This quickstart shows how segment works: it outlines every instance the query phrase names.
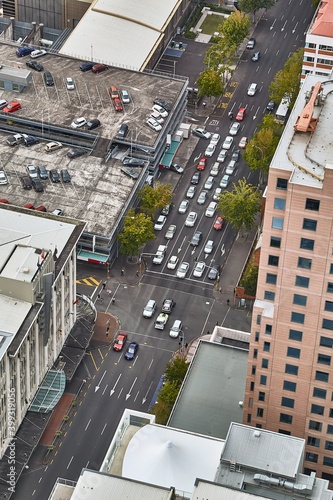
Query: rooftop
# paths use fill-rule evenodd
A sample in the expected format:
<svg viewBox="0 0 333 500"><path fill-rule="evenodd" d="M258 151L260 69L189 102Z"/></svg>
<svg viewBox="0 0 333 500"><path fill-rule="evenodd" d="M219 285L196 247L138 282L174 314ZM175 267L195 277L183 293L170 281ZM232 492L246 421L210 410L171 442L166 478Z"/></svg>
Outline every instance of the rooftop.
<svg viewBox="0 0 333 500"><path fill-rule="evenodd" d="M323 0L320 5L315 19L311 29L310 28L310 33L316 35L324 36L326 37L333 38L333 0Z"/></svg>

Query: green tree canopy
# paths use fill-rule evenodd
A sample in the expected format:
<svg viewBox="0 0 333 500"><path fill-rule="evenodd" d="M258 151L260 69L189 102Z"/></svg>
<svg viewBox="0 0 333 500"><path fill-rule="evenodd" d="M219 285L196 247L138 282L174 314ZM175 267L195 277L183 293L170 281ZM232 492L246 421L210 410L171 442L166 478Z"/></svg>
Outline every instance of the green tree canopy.
<svg viewBox="0 0 333 500"><path fill-rule="evenodd" d="M247 13L253 13L253 16L259 9L263 8L267 10L273 6L276 2L276 0L239 0L238 4L241 11L243 11Z"/></svg>
<svg viewBox="0 0 333 500"><path fill-rule="evenodd" d="M218 30L225 41L230 45L238 47L244 38L248 36L250 28L250 20L248 16L244 13L236 10L219 26Z"/></svg>
<svg viewBox="0 0 333 500"><path fill-rule="evenodd" d="M188 368L189 363L182 357L175 357L172 361L167 363L165 371L165 380L175 384L180 388L180 387L185 376Z"/></svg>
<svg viewBox="0 0 333 500"><path fill-rule="evenodd" d="M233 189L231 192L225 191L220 197L218 204L218 209L222 212L223 216L230 224L233 228L239 231L244 227L250 229L254 224L255 216L260 209L261 203L261 194L256 191L256 187L248 183L245 178L238 180L238 184L233 183Z"/></svg>
<svg viewBox="0 0 333 500"><path fill-rule="evenodd" d="M221 37L218 42L212 45L206 52L204 62L208 67L208 68L216 71L221 77L221 81L225 84L230 75L233 71L231 67L234 62L234 56L237 46L228 43L225 39Z"/></svg>
<svg viewBox="0 0 333 500"><path fill-rule="evenodd" d="M154 187L147 185L144 186L139 193L140 202L140 210L146 214L153 218L161 209L172 202L172 188L171 184L163 184L158 181Z"/></svg>
<svg viewBox="0 0 333 500"><path fill-rule="evenodd" d="M221 95L223 93L224 87L219 73L215 69L209 68L202 72L199 76L197 80L197 84L199 89L199 95L208 97Z"/></svg>
<svg viewBox="0 0 333 500"><path fill-rule="evenodd" d="M127 212L124 221L124 225L122 231L118 234L118 239L120 243L120 253L127 255L138 255L142 246L156 237L153 228L153 222L150 217L143 213L136 214L134 210L132 209Z"/></svg>
<svg viewBox="0 0 333 500"><path fill-rule="evenodd" d="M248 165L252 170L262 170L266 174L268 174L269 167L275 151L277 144L274 137L273 130L269 128L263 128L253 136L253 138L247 145L243 155L244 159Z"/></svg>
<svg viewBox="0 0 333 500"><path fill-rule="evenodd" d="M289 57L284 66L283 69L277 72L269 88L270 93L270 97L275 103L280 103L283 97L287 96L290 101L290 109L292 109L298 95L300 86L300 79L303 59L304 49L300 48Z"/></svg>

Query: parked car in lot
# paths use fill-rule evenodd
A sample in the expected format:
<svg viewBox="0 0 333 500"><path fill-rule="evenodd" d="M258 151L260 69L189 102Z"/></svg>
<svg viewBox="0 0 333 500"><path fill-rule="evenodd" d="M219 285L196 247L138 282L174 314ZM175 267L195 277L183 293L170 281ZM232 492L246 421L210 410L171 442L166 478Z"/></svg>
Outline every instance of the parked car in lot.
<svg viewBox="0 0 333 500"><path fill-rule="evenodd" d="M213 227L216 230L220 230L223 228L224 222L224 218L223 220L222 216L218 216L215 221Z"/></svg>
<svg viewBox="0 0 333 500"><path fill-rule="evenodd" d="M45 180L47 180L49 176L45 166L43 165L41 165L37 167L37 171L40 179Z"/></svg>
<svg viewBox="0 0 333 500"><path fill-rule="evenodd" d="M180 320L175 320L170 330L169 335L169 336L173 338L177 338L181 332L183 328L182 323Z"/></svg>
<svg viewBox="0 0 333 500"><path fill-rule="evenodd" d="M113 105L116 112L122 112L123 110L122 103L120 99L118 98L114 98L116 99L112 99Z"/></svg>
<svg viewBox="0 0 333 500"><path fill-rule="evenodd" d="M46 86L54 86L54 80L52 75L49 71L45 71L43 75L44 81Z"/></svg>
<svg viewBox="0 0 333 500"><path fill-rule="evenodd" d="M204 129L205 128L199 127L198 128L194 128L192 131L193 135L195 135L198 137L203 138L208 140L210 139L212 134Z"/></svg>
<svg viewBox="0 0 333 500"><path fill-rule="evenodd" d="M192 199L195 195L196 191L196 186L192 185L190 185L188 189L186 194L186 198Z"/></svg>
<svg viewBox="0 0 333 500"><path fill-rule="evenodd" d="M36 71L40 72L44 70L44 69L43 65L38 62L33 60L30 60L26 62L27 67L31 68L29 69L34 69Z"/></svg>
<svg viewBox="0 0 333 500"><path fill-rule="evenodd" d="M202 156L197 166L197 170L202 171L206 168L206 166L207 160L205 156Z"/></svg>
<svg viewBox="0 0 333 500"><path fill-rule="evenodd" d="M51 169L49 172L49 176L51 181L54 183L60 183L60 176L58 170L54 169Z"/></svg>
<svg viewBox="0 0 333 500"><path fill-rule="evenodd" d="M154 111L151 111L150 116L150 118L154 119L157 122L162 125L164 122L164 118L158 113Z"/></svg>
<svg viewBox="0 0 333 500"><path fill-rule="evenodd" d="M86 154L87 154L87 150L82 148L71 148L67 153L67 157L68 157L71 159L77 158Z"/></svg>
<svg viewBox="0 0 333 500"><path fill-rule="evenodd" d="M84 72L91 70L95 64L94 62L83 62L82 64L81 62L80 69L83 73Z"/></svg>
<svg viewBox="0 0 333 500"><path fill-rule="evenodd" d="M156 221L154 225L154 230L162 230L166 221L166 216L162 215L160 215Z"/></svg>
<svg viewBox="0 0 333 500"><path fill-rule="evenodd" d="M127 360L133 360L135 357L139 348L139 344L136 342L131 342L128 347L125 353L124 358Z"/></svg>
<svg viewBox="0 0 333 500"><path fill-rule="evenodd" d="M159 98L155 98L154 100L154 104L156 104L162 107L168 112L170 112L172 108L172 107L168 102L163 99Z"/></svg>
<svg viewBox="0 0 333 500"><path fill-rule="evenodd" d="M247 95L252 96L254 96L256 94L258 86L256 83L251 83L251 84L248 88Z"/></svg>
<svg viewBox="0 0 333 500"><path fill-rule="evenodd" d="M3 170L0 170L0 185L5 185L9 182L8 181L6 174Z"/></svg>
<svg viewBox="0 0 333 500"><path fill-rule="evenodd" d="M198 198L197 197L197 202L200 206L201 205L205 203L207 198L207 191L201 191Z"/></svg>
<svg viewBox="0 0 333 500"><path fill-rule="evenodd" d="M221 193L222 195L222 189L220 187L216 187L218 188L215 188L213 195L213 200L215 201L219 201L220 197Z"/></svg>
<svg viewBox="0 0 333 500"><path fill-rule="evenodd" d="M116 86L111 86L109 90L110 95L112 99L119 98L119 92Z"/></svg>
<svg viewBox="0 0 333 500"><path fill-rule="evenodd" d="M10 136L6 139L6 143L10 146L12 147L17 145L23 143L24 139L24 137L27 135L25 134L15 134Z"/></svg>
<svg viewBox="0 0 333 500"><path fill-rule="evenodd" d="M123 89L122 91L121 89L121 99L124 104L126 104L130 103L131 99L130 100L130 96L127 90Z"/></svg>
<svg viewBox="0 0 333 500"><path fill-rule="evenodd" d="M38 173L36 167L32 164L28 164L26 167L27 174L28 174L31 179L35 179L38 178Z"/></svg>
<svg viewBox="0 0 333 500"><path fill-rule="evenodd" d="M43 56L47 54L46 50L40 49L39 50L35 50L30 53L30 57L33 59L35 59Z"/></svg>
<svg viewBox="0 0 333 500"><path fill-rule="evenodd" d="M34 136L29 135L25 135L24 138L24 144L26 147L30 147L31 146L39 143L40 142L38 138Z"/></svg>
<svg viewBox="0 0 333 500"><path fill-rule="evenodd" d="M228 165L225 172L228 175L232 175L234 172L236 166L236 162L233 160L231 160L228 164Z"/></svg>
<svg viewBox="0 0 333 500"><path fill-rule="evenodd" d="M202 277L203 274L206 266L205 262L201 261L200 261L198 262L197 262L194 268L193 272L193 276L198 277Z"/></svg>
<svg viewBox="0 0 333 500"><path fill-rule="evenodd" d="M196 185L200 183L199 182L201 177L201 172L199 171L195 172L194 172L191 178L191 183L192 185Z"/></svg>
<svg viewBox="0 0 333 500"><path fill-rule="evenodd" d="M151 318L154 314L156 310L157 305L155 300L151 299L147 301L147 303L143 310L143 317L146 318Z"/></svg>
<svg viewBox="0 0 333 500"><path fill-rule="evenodd" d="M196 212L192 211L190 211L185 221L185 226L188 227L192 227L194 226L198 216Z"/></svg>
<svg viewBox="0 0 333 500"><path fill-rule="evenodd" d="M122 123L118 130L117 137L118 138L122 139L126 137L128 133L128 130L129 128L127 123Z"/></svg>
<svg viewBox="0 0 333 500"><path fill-rule="evenodd" d="M239 131L240 127L241 126L239 122L234 122L231 126L229 130L229 134L232 136L233 136L237 135L238 131Z"/></svg>
<svg viewBox="0 0 333 500"><path fill-rule="evenodd" d="M239 147L243 149L246 147L247 143L247 137L243 136L245 137L242 137L239 143Z"/></svg>
<svg viewBox="0 0 333 500"><path fill-rule="evenodd" d="M69 77L67 77L66 80L66 86L67 90L74 90L75 88L75 86L73 78Z"/></svg>
<svg viewBox="0 0 333 500"><path fill-rule="evenodd" d="M27 175L23 175L25 176L21 176L20 179L23 189L29 190L32 189L32 179Z"/></svg>
<svg viewBox="0 0 333 500"><path fill-rule="evenodd" d="M178 268L176 273L176 277L180 279L184 279L186 276L189 269L189 263L183 261Z"/></svg>
<svg viewBox="0 0 333 500"><path fill-rule="evenodd" d="M123 164L126 165L141 167L144 167L146 163L146 161L138 158L130 157L125 157L122 161Z"/></svg>
<svg viewBox="0 0 333 500"><path fill-rule="evenodd" d="M228 151L226 149L222 149L219 154L217 158L217 160L219 163L223 163L225 160L228 154Z"/></svg>
<svg viewBox="0 0 333 500"><path fill-rule="evenodd" d="M165 299L163 302L161 312L164 313L170 314L175 306L176 304L174 300L172 299Z"/></svg>
<svg viewBox="0 0 333 500"><path fill-rule="evenodd" d="M216 211L217 206L217 202L213 201L211 202L210 202L205 212L205 216L208 217L213 217Z"/></svg>
<svg viewBox="0 0 333 500"><path fill-rule="evenodd" d="M207 254L208 254L212 253L214 246L214 241L212 240L208 240L206 243L204 250L204 253Z"/></svg>
<svg viewBox="0 0 333 500"><path fill-rule="evenodd" d="M45 152L52 152L58 149L62 148L62 143L57 141L53 141L48 143L45 145Z"/></svg>
<svg viewBox="0 0 333 500"><path fill-rule="evenodd" d="M235 119L237 120L235 121L243 121L244 117L245 119L246 112L246 108L244 107L240 107L238 111Z"/></svg>
<svg viewBox="0 0 333 500"><path fill-rule="evenodd" d="M197 246L199 245L202 238L202 232L198 231L195 231L190 242L190 245L193 246Z"/></svg>
<svg viewBox="0 0 333 500"><path fill-rule="evenodd" d="M175 234L177 229L176 225L170 225L165 235L165 238L170 240L171 239L173 238Z"/></svg>
<svg viewBox="0 0 333 500"><path fill-rule="evenodd" d="M68 183L71 182L71 177L67 169L61 169L60 172L61 178L64 183Z"/></svg>
<svg viewBox="0 0 333 500"><path fill-rule="evenodd" d="M229 184L230 179L229 175L224 174L220 182L220 187L223 188L227 188Z"/></svg>
<svg viewBox="0 0 333 500"><path fill-rule="evenodd" d="M163 107L156 104L152 106L152 111L158 114L164 118L166 118L168 115L168 113Z"/></svg>
<svg viewBox="0 0 333 500"><path fill-rule="evenodd" d="M215 162L211 168L210 171L210 176L214 176L214 177L218 175L219 173L219 163L217 162Z"/></svg>
<svg viewBox="0 0 333 500"><path fill-rule="evenodd" d="M127 333L123 332L119 332L113 344L113 350L118 352L123 350L127 340Z"/></svg>
<svg viewBox="0 0 333 500"><path fill-rule="evenodd" d="M33 178L32 180L32 184L35 191L38 192L43 192L44 190L44 188L39 178Z"/></svg>
<svg viewBox="0 0 333 500"><path fill-rule="evenodd" d="M160 125L157 121L152 118L148 118L148 120L146 122L149 127L153 130L157 132L159 132L162 128L161 123Z"/></svg>
<svg viewBox="0 0 333 500"><path fill-rule="evenodd" d="M170 269L174 270L177 266L179 261L179 258L176 256L171 256L167 264L167 268Z"/></svg>
<svg viewBox="0 0 333 500"><path fill-rule="evenodd" d="M3 112L6 113L11 113L16 111L20 109L21 109L21 103L17 101L12 101L8 103L7 104L3 109Z"/></svg>
<svg viewBox="0 0 333 500"><path fill-rule="evenodd" d="M71 124L71 128L73 128L75 129L83 127L85 124L86 126L87 120L86 121L85 117L80 117L75 119L74 119L72 123Z"/></svg>
<svg viewBox="0 0 333 500"><path fill-rule="evenodd" d="M216 145L212 143L209 143L205 151L205 156L208 157L212 157L216 149Z"/></svg>
<svg viewBox="0 0 333 500"><path fill-rule="evenodd" d="M228 150L230 149L233 143L233 137L231 136L227 136L225 139L222 147L224 148L222 149Z"/></svg>
<svg viewBox="0 0 333 500"><path fill-rule="evenodd" d="M206 181L204 185L204 189L208 190L212 189L213 185L215 180L213 176L209 176Z"/></svg>
<svg viewBox="0 0 333 500"><path fill-rule="evenodd" d="M106 71L108 68L108 66L104 64L94 64L91 69L93 73L97 74L98 73Z"/></svg>
<svg viewBox="0 0 333 500"><path fill-rule="evenodd" d="M187 200L182 200L180 204L178 209L178 213L183 214L185 214L187 210L189 205L189 201Z"/></svg>

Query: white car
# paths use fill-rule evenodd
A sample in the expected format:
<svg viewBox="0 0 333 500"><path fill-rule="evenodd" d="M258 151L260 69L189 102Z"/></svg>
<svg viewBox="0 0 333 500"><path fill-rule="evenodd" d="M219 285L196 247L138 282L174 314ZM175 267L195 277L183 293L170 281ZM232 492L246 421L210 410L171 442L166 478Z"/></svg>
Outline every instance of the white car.
<svg viewBox="0 0 333 500"><path fill-rule="evenodd" d="M210 141L211 144L215 144L215 146L217 145L220 140L220 135L218 133L214 133L211 138Z"/></svg>
<svg viewBox="0 0 333 500"><path fill-rule="evenodd" d="M205 262L200 261L202 262L197 262L194 269L193 274L193 276L201 278L203 274L206 266Z"/></svg>
<svg viewBox="0 0 333 500"><path fill-rule="evenodd" d="M163 124L164 122L164 118L158 113L154 111L152 111L150 115L150 118L154 119L154 120L160 124Z"/></svg>
<svg viewBox="0 0 333 500"><path fill-rule="evenodd" d="M210 175L215 177L216 176L219 174L219 163L217 162L215 162L211 168L210 171Z"/></svg>
<svg viewBox="0 0 333 500"><path fill-rule="evenodd" d="M28 164L26 167L27 172L30 178L33 179L37 179L38 177L38 175L37 170L35 166L31 164Z"/></svg>
<svg viewBox="0 0 333 500"><path fill-rule="evenodd" d="M177 228L176 229L176 225L170 225L165 235L166 240L167 239L171 239L173 238Z"/></svg>
<svg viewBox="0 0 333 500"><path fill-rule="evenodd" d="M175 338L177 338L182 330L182 322L179 320L175 320L172 327L171 328L169 333L170 337Z"/></svg>
<svg viewBox="0 0 333 500"><path fill-rule="evenodd" d="M36 50L32 52L31 51L30 57L34 59L42 56L47 54L47 52L46 51L41 49L42 50Z"/></svg>
<svg viewBox="0 0 333 500"><path fill-rule="evenodd" d="M83 127L87 122L87 121L84 117L80 117L76 119L71 123L71 127L75 129Z"/></svg>
<svg viewBox="0 0 333 500"><path fill-rule="evenodd" d="M1 170L0 173L0 185L4 185L8 183L8 180L6 175L4 171Z"/></svg>
<svg viewBox="0 0 333 500"><path fill-rule="evenodd" d="M220 183L220 187L222 188L226 188L228 186L230 179L229 175L224 175L221 180Z"/></svg>
<svg viewBox="0 0 333 500"><path fill-rule="evenodd" d="M162 215L160 215L156 221L154 225L154 230L162 230L164 225L166 221L166 216Z"/></svg>
<svg viewBox="0 0 333 500"><path fill-rule="evenodd" d="M74 90L75 88L74 80L70 77L67 77L66 80L66 86L68 90Z"/></svg>
<svg viewBox="0 0 333 500"><path fill-rule="evenodd" d="M127 90L123 89L122 91L121 89L121 99L124 104L126 104L130 103L130 96Z"/></svg>
<svg viewBox="0 0 333 500"><path fill-rule="evenodd" d="M223 163L225 160L227 156L228 152L226 149L222 149L219 154L217 160L219 163Z"/></svg>
<svg viewBox="0 0 333 500"><path fill-rule="evenodd" d="M252 83L248 88L247 94L250 96L254 96L256 94L258 86L256 83Z"/></svg>
<svg viewBox="0 0 333 500"><path fill-rule="evenodd" d="M151 299L151 300L148 301L143 311L143 317L147 318L151 318L155 312L156 308L156 301Z"/></svg>
<svg viewBox="0 0 333 500"><path fill-rule="evenodd" d="M188 227L194 227L196 221L198 216L197 213L192 211L192 212L189 213L185 221L185 226Z"/></svg>
<svg viewBox="0 0 333 500"><path fill-rule="evenodd" d="M210 157L214 154L216 147L216 145L212 143L209 143L209 144L206 149L205 151L205 155L206 157Z"/></svg>
<svg viewBox="0 0 333 500"><path fill-rule="evenodd" d="M211 201L206 209L205 214L206 217L213 217L216 211L217 206L217 202L213 201L212 203Z"/></svg>
<svg viewBox="0 0 333 500"><path fill-rule="evenodd" d="M197 203L200 205L206 204L205 203L207 199L207 191L203 191L205 190L201 191L197 199Z"/></svg>
<svg viewBox="0 0 333 500"><path fill-rule="evenodd" d="M188 189L186 194L186 198L190 198L191 199L195 196L196 190L197 189L195 185L190 185Z"/></svg>
<svg viewBox="0 0 333 500"><path fill-rule="evenodd" d="M206 254L210 254L212 251L214 247L214 241L212 240L208 240L204 249L204 253Z"/></svg>
<svg viewBox="0 0 333 500"><path fill-rule="evenodd" d="M152 129L157 132L159 132L162 128L162 127L156 120L152 118L148 118L148 120L146 122L147 125Z"/></svg>
<svg viewBox="0 0 333 500"><path fill-rule="evenodd" d="M210 139L212 134L204 129L205 128L198 127L193 130L193 134L201 138L207 139L208 140Z"/></svg>
<svg viewBox="0 0 333 500"><path fill-rule="evenodd" d="M176 256L171 256L167 264L167 268L170 269L174 270L177 266L179 261L179 258Z"/></svg>
<svg viewBox="0 0 333 500"><path fill-rule="evenodd" d="M183 214L185 214L187 211L189 205L189 201L187 200L183 200L180 204L178 209L178 213Z"/></svg>
<svg viewBox="0 0 333 500"><path fill-rule="evenodd" d="M214 178L213 176L209 176L206 181L204 185L204 189L208 190L212 189L214 182Z"/></svg>
<svg viewBox="0 0 333 500"><path fill-rule="evenodd" d="M246 147L247 143L247 137L243 136L245 137L242 137L239 143L239 147L243 149Z"/></svg>
<svg viewBox="0 0 333 500"><path fill-rule="evenodd" d="M225 172L226 174L231 175L233 174L236 166L236 162L233 160L231 160L228 165Z"/></svg>
<svg viewBox="0 0 333 500"><path fill-rule="evenodd" d="M228 136L225 138L222 148L223 146L223 149L229 150L231 147L233 143L233 138L232 136Z"/></svg>
<svg viewBox="0 0 333 500"><path fill-rule="evenodd" d="M187 273L189 269L189 263L185 262L182 262L178 268L176 273L176 277L182 279L184 279L185 278Z"/></svg>
<svg viewBox="0 0 333 500"><path fill-rule="evenodd" d="M53 141L48 143L47 143L45 147L45 152L51 152L56 150L62 148L62 143L57 141Z"/></svg>
<svg viewBox="0 0 333 500"><path fill-rule="evenodd" d="M166 118L168 115L168 113L165 109L158 105L154 105L152 108L152 111L158 113L160 115L164 118Z"/></svg>
<svg viewBox="0 0 333 500"><path fill-rule="evenodd" d="M219 201L221 193L222 193L222 189L219 187L217 187L214 191L213 196L213 200L215 201Z"/></svg>
<svg viewBox="0 0 333 500"><path fill-rule="evenodd" d="M242 125L238 122L234 122L231 126L229 130L229 134L232 136L233 136L237 135L238 132L241 126Z"/></svg>

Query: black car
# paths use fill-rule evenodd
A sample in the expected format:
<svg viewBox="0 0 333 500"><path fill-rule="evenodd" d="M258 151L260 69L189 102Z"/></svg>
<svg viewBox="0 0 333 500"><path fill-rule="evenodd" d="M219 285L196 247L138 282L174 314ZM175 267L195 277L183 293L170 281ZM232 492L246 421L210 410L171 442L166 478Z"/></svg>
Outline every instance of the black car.
<svg viewBox="0 0 333 500"><path fill-rule="evenodd" d="M43 192L44 190L43 186L40 180L38 178L36 179L32 179L32 183L33 187L36 192Z"/></svg>
<svg viewBox="0 0 333 500"><path fill-rule="evenodd" d="M154 104L156 104L160 106L165 109L165 111L169 112L171 109L172 108L170 104L164 100L159 98L157 98L154 100Z"/></svg>
<svg viewBox="0 0 333 500"><path fill-rule="evenodd" d="M71 182L71 177L67 169L61 169L60 173L62 180L64 183L68 183Z"/></svg>
<svg viewBox="0 0 333 500"><path fill-rule="evenodd" d="M119 129L117 134L117 138L118 138L122 139L126 137L128 133L128 127L127 123L122 123Z"/></svg>
<svg viewBox="0 0 333 500"><path fill-rule="evenodd" d="M53 86L54 84L54 80L52 75L49 71L45 71L43 75L44 81L47 87L48 86Z"/></svg>
<svg viewBox="0 0 333 500"><path fill-rule="evenodd" d="M191 240L190 245L193 246L198 246L202 238L202 232L196 230Z"/></svg>
<svg viewBox="0 0 333 500"><path fill-rule="evenodd" d="M34 60L30 60L26 62L26 65L30 68L35 70L39 72L43 71L44 69L43 65Z"/></svg>
<svg viewBox="0 0 333 500"><path fill-rule="evenodd" d="M20 177L21 182L24 189L29 189L29 191L32 187L32 179L27 175L25 176Z"/></svg>
<svg viewBox="0 0 333 500"><path fill-rule="evenodd" d="M24 137L24 143L26 147L30 147L31 146L39 143L39 139L34 136L33 136L27 135L29 136Z"/></svg>
<svg viewBox="0 0 333 500"><path fill-rule="evenodd" d="M171 313L173 308L176 304L173 299L164 299L162 307L161 312L164 313L170 314Z"/></svg>
<svg viewBox="0 0 333 500"><path fill-rule="evenodd" d="M37 171L40 178L40 179L45 180L49 179L48 178L48 173L45 166L43 165L37 167Z"/></svg>
<svg viewBox="0 0 333 500"><path fill-rule="evenodd" d="M51 169L49 172L49 176L51 181L54 183L60 183L60 177L59 172L55 169Z"/></svg>
<svg viewBox="0 0 333 500"><path fill-rule="evenodd" d="M197 185L197 183L198 185L201 177L201 173L200 171L196 171L192 176L191 180L191 184Z"/></svg>
<svg viewBox="0 0 333 500"><path fill-rule="evenodd" d="M94 62L84 62L80 65L80 69L83 73L84 72L91 70L92 68L95 64Z"/></svg>
<svg viewBox="0 0 333 500"><path fill-rule="evenodd" d="M237 162L239 160L240 154L240 150L234 150L231 157L231 161L233 161Z"/></svg>
<svg viewBox="0 0 333 500"><path fill-rule="evenodd" d="M184 172L184 168L175 163L170 165L170 170L175 172L179 174L183 174Z"/></svg>
<svg viewBox="0 0 333 500"><path fill-rule="evenodd" d="M131 167L123 166L125 167L121 167L121 171L126 175L130 177L131 179L136 180L139 178L139 173L132 168Z"/></svg>
<svg viewBox="0 0 333 500"><path fill-rule="evenodd" d="M100 120L96 119L91 119L86 123L85 128L88 130L92 130L99 127L101 124Z"/></svg>
<svg viewBox="0 0 333 500"><path fill-rule="evenodd" d="M161 211L161 215L167 216L169 215L172 208L172 204L167 204Z"/></svg>
<svg viewBox="0 0 333 500"><path fill-rule="evenodd" d="M134 166L143 167L145 166L147 162L144 160L136 158L127 157L123 159L122 163L125 165L129 165Z"/></svg>
<svg viewBox="0 0 333 500"><path fill-rule="evenodd" d="M124 359L130 360L134 359L139 347L139 344L136 342L131 342L126 351L124 357L126 358Z"/></svg>
<svg viewBox="0 0 333 500"><path fill-rule="evenodd" d="M80 157L81 156L87 153L87 150L80 148L72 148L74 149L70 149L67 153L67 157L71 158L71 159Z"/></svg>
<svg viewBox="0 0 333 500"><path fill-rule="evenodd" d="M270 100L267 105L266 108L269 111L273 111L275 106L275 104L273 100Z"/></svg>

